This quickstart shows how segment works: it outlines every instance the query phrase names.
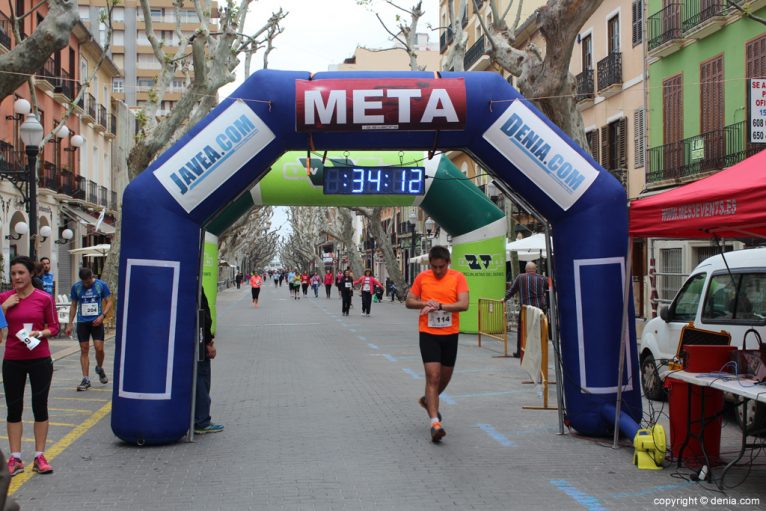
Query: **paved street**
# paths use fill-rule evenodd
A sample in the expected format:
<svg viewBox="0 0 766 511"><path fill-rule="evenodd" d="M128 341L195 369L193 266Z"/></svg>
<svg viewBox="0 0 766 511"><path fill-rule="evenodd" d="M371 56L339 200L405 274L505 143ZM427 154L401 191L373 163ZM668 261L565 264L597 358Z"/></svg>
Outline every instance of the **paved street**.
<svg viewBox="0 0 766 511"><path fill-rule="evenodd" d="M655 509L669 507L654 499L697 499L697 504L676 502L674 507L728 509L763 509L766 502L764 455L758 456L747 480L722 495L710 484L688 482L689 470L670 465L662 471L639 471L632 463L633 450L628 441L615 451L610 440L585 438L573 433L558 435L555 411L522 410L521 406L542 404L516 359L495 358L503 349L493 341L478 349L475 336L462 335L455 376L443 399L444 424L448 434L440 445L431 444L427 416L417 404L424 384L417 346L416 313L392 303L373 304L372 318L361 317L358 295L349 317L342 317L338 297L289 300L287 288L263 287L261 309L251 308L248 288L226 290L219 295L218 357L213 363L213 420L226 426L224 433L196 437L195 443L143 448L122 444L111 432L108 412L111 383L80 394L74 390L79 378L79 355L65 355L75 342L58 340L51 408L52 425L48 454L56 473L46 476L28 473L16 477L12 491L24 510L107 510L272 509L361 510ZM760 498L760 505L701 505L699 498ZM722 450L728 457L737 447L736 429L727 425ZM728 477L727 484L741 483L747 470L737 470ZM31 463L32 443L24 441L24 460ZM25 421L31 421L30 405L25 406ZM106 344L111 366L112 341ZM26 427L24 439L31 439L31 427Z"/></svg>

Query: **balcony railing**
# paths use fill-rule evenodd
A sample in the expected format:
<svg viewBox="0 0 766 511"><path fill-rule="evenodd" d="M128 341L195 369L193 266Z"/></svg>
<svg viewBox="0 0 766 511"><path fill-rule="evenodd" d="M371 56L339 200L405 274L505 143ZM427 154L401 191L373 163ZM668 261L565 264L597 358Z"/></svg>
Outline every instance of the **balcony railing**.
<svg viewBox="0 0 766 511"><path fill-rule="evenodd" d="M0 13L0 45L1 45L8 49L11 49L11 39L12 29L10 21L4 14Z"/></svg>
<svg viewBox="0 0 766 511"><path fill-rule="evenodd" d="M70 75L66 70L62 69L61 72L61 78L60 82L61 92L64 96L70 100L75 99L79 84L74 81Z"/></svg>
<svg viewBox="0 0 766 511"><path fill-rule="evenodd" d="M94 204L98 204L98 184L91 180L88 180L87 185L88 183L88 190L87 201Z"/></svg>
<svg viewBox="0 0 766 511"><path fill-rule="evenodd" d="M464 57L464 69L466 70L470 69L472 65L482 57L485 53L485 37L483 34L471 47L466 53Z"/></svg>
<svg viewBox="0 0 766 511"><path fill-rule="evenodd" d="M73 196L76 189L74 183L74 177L71 171L67 169L61 169L58 174L57 185L57 191L66 195Z"/></svg>
<svg viewBox="0 0 766 511"><path fill-rule="evenodd" d="M450 26L446 30L441 32L440 39L440 53L444 53L448 47L452 42L454 38L454 34Z"/></svg>
<svg viewBox="0 0 766 511"><path fill-rule="evenodd" d="M107 111L105 107L106 106L100 105L98 107L98 122L102 127L107 128L108 124L108 120Z"/></svg>
<svg viewBox="0 0 766 511"><path fill-rule="evenodd" d="M0 141L0 172L5 173L19 173L24 171L23 163L18 152L13 145L3 141Z"/></svg>
<svg viewBox="0 0 766 511"><path fill-rule="evenodd" d="M107 207L108 205L108 191L105 186L100 186L98 191L99 193L99 199L98 203L100 206Z"/></svg>
<svg viewBox="0 0 766 511"><path fill-rule="evenodd" d="M576 76L576 85L577 89L576 94L576 101L578 102L594 98L594 90L593 69L587 69Z"/></svg>
<svg viewBox="0 0 766 511"><path fill-rule="evenodd" d="M687 32L704 23L714 17L727 15L728 9L728 4L727 0L687 0L685 7L685 16L683 20L682 27L683 32Z"/></svg>
<svg viewBox="0 0 766 511"><path fill-rule="evenodd" d="M676 142L650 148L648 152L649 161L647 168L646 180L647 184L668 180L685 180L701 174L726 168L735 164L754 154L760 150L761 146L747 143L747 125L745 120L722 128L718 130L711 131Z"/></svg>
<svg viewBox="0 0 766 511"><path fill-rule="evenodd" d="M37 74L39 78L46 81L55 88L60 86L61 80L57 71L54 59L51 57L44 63L43 67Z"/></svg>
<svg viewBox="0 0 766 511"><path fill-rule="evenodd" d="M598 80L598 89L600 91L612 85L622 83L622 54L619 52L614 52L598 62L597 66Z"/></svg>
<svg viewBox="0 0 766 511"><path fill-rule="evenodd" d="M71 196L77 199L86 200L86 196L87 194L86 190L87 180L81 176L73 176L72 181L72 186L73 190Z"/></svg>
<svg viewBox="0 0 766 511"><path fill-rule="evenodd" d="M650 51L668 42L682 37L681 23L682 19L682 11L683 5L680 3L672 3L653 15L648 17L647 21L648 31L648 50Z"/></svg>
<svg viewBox="0 0 766 511"><path fill-rule="evenodd" d="M97 104L95 98L92 94L88 93L87 96L86 107L87 107L86 111L87 115L95 121L97 119L96 108Z"/></svg>
<svg viewBox="0 0 766 511"><path fill-rule="evenodd" d="M41 166L38 177L38 185L40 188L44 188L52 190L57 190L57 174L56 167L53 163L45 161Z"/></svg>

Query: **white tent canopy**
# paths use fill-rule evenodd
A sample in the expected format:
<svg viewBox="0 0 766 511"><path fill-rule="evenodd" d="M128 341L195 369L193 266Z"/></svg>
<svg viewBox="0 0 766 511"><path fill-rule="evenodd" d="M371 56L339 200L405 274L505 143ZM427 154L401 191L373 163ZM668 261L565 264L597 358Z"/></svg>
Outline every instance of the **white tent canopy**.
<svg viewBox="0 0 766 511"><path fill-rule="evenodd" d="M100 244L100 245L78 248L69 250L69 254L79 254L85 257L103 257L107 255L111 248L111 244Z"/></svg>
<svg viewBox="0 0 766 511"><path fill-rule="evenodd" d="M547 256L545 241L545 234L539 233L517 241L506 243L507 260L510 260L510 252L516 252L519 260L524 261L533 261Z"/></svg>

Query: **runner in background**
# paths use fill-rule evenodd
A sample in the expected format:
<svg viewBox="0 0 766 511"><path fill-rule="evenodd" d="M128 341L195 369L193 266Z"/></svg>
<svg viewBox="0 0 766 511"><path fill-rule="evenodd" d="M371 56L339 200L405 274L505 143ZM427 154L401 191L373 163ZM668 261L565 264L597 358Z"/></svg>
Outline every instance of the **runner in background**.
<svg viewBox="0 0 766 511"><path fill-rule="evenodd" d="M377 279L373 277L371 269L364 269L364 275L354 282L354 285L361 285L362 305L362 310L361 315L369 317L371 311L372 295L376 286L382 287L382 284Z"/></svg>
<svg viewBox="0 0 766 511"><path fill-rule="evenodd" d="M351 270L346 270L346 271L340 282L339 287L341 289L342 307L342 315L348 316L353 294L353 284L354 282Z"/></svg>
<svg viewBox="0 0 766 511"><path fill-rule="evenodd" d="M309 288L310 282L310 277L307 271L305 271L301 274L300 278L300 282L302 290L303 296L307 296L308 286Z"/></svg>
<svg viewBox="0 0 766 511"><path fill-rule="evenodd" d="M318 290L321 282L321 278L318 276L317 272L314 272L310 280L311 284L315 297L316 298L318 298Z"/></svg>
<svg viewBox="0 0 766 511"><path fill-rule="evenodd" d="M324 282L326 293L326 298L330 299L331 295L331 289L334 282L334 277L331 270L327 270L325 275L324 278Z"/></svg>

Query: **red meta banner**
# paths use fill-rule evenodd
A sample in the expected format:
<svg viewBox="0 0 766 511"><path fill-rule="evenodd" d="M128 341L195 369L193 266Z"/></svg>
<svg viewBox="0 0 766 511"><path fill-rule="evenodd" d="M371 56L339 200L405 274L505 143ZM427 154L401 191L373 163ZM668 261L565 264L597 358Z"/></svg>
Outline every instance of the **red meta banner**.
<svg viewBox="0 0 766 511"><path fill-rule="evenodd" d="M464 130L466 118L466 95L464 78L431 79L393 78L389 79L296 80L296 130L300 132L317 131L406 130L410 131L427 130Z"/></svg>

